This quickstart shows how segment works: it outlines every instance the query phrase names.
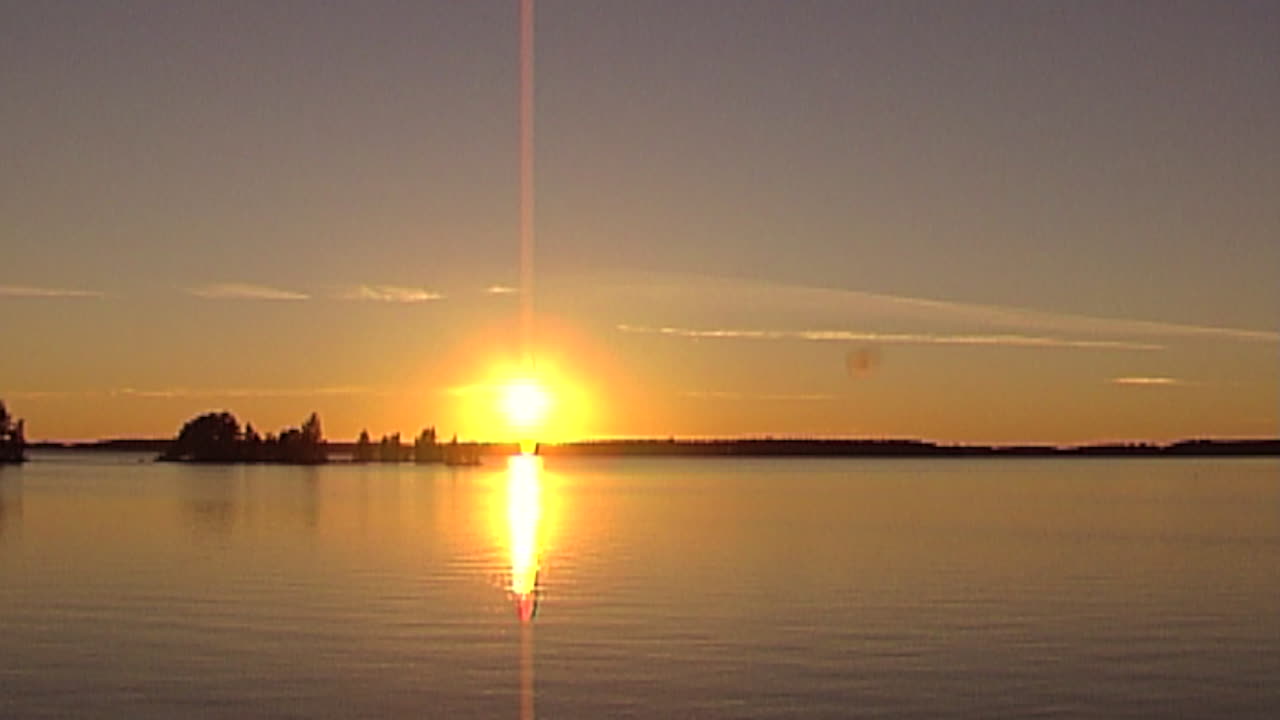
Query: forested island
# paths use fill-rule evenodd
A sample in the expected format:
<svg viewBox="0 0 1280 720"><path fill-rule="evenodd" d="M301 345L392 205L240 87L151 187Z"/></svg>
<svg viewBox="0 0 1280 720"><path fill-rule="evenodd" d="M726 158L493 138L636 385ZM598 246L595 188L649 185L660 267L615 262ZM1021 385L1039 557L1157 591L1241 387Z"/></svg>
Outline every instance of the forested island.
<svg viewBox="0 0 1280 720"><path fill-rule="evenodd" d="M177 436L157 460L176 462L244 463L260 462L302 464L319 464L328 460L318 415L313 412L299 428L286 428L277 435L269 433L262 437L250 423L242 428L234 415L226 411L203 414L185 423Z"/></svg>
<svg viewBox="0 0 1280 720"><path fill-rule="evenodd" d="M185 423L174 440L167 442L157 460L169 462L316 464L328 462L332 446L324 439L319 416L314 412L297 428L287 428L276 434L260 435L251 423L242 427L234 414L224 410L202 414ZM476 443L459 443L456 437L448 444L438 443L434 426L423 430L411 445L403 444L399 432L383 436L374 444L367 431L363 431L354 445L339 445L335 450L348 455L353 462L392 462L443 463L455 465L478 465L482 446ZM146 440L129 440L106 444L117 449L146 449L156 447Z"/></svg>

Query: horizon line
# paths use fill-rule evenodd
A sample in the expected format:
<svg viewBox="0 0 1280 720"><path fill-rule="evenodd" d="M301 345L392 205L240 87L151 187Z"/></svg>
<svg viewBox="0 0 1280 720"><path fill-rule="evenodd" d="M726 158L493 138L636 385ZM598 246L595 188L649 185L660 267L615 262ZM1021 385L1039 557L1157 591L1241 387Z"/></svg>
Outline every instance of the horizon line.
<svg viewBox="0 0 1280 720"><path fill-rule="evenodd" d="M734 435L624 435L587 437L568 440L539 442L539 446L554 447L615 443L705 444L743 442L856 442L879 443L914 443L944 448L1053 448L1062 449L1109 446L1142 446L1165 447L1187 442L1280 442L1280 435L1229 435L1209 434L1181 436L1176 439L1128 438L1097 439L1061 443L1052 441L948 441L917 436L891 435L777 434L765 433ZM127 442L172 442L176 437L113 436L90 439L64 439L47 438L27 440L27 447L42 445L88 446ZM495 446L517 444L510 440L485 440L469 439L458 442ZM358 436L354 440L323 438L325 444L356 444ZM402 436L402 443L407 439L412 444L413 436Z"/></svg>

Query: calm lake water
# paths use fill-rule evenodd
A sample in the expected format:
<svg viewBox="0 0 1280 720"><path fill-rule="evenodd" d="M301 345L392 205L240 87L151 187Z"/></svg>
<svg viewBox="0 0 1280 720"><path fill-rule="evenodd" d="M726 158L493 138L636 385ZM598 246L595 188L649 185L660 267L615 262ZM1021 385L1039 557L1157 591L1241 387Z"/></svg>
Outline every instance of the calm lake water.
<svg viewBox="0 0 1280 720"><path fill-rule="evenodd" d="M209 467L151 464L134 455L52 453L0 471L0 717L212 718L279 717L603 718L944 717L1280 717L1280 460L911 460L561 459L459 470L431 466Z"/></svg>

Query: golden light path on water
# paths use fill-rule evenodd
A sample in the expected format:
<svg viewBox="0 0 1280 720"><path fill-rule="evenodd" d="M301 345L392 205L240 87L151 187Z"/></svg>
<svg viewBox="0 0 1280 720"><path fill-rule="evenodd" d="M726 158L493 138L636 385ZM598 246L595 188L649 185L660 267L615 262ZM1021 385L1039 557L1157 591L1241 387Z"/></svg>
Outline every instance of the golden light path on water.
<svg viewBox="0 0 1280 720"><path fill-rule="evenodd" d="M542 518L541 457L523 454L510 457L508 461L507 492L507 514L511 576L509 590L516 602L518 614L522 622L531 621L536 607L536 594L540 564L540 525Z"/></svg>
<svg viewBox="0 0 1280 720"><path fill-rule="evenodd" d="M507 589L512 598L521 627L520 676L520 718L530 720L534 717L534 638L532 621L537 611L541 562L543 514L542 458L531 454L520 454L508 458L506 494L507 536L510 564L510 581Z"/></svg>

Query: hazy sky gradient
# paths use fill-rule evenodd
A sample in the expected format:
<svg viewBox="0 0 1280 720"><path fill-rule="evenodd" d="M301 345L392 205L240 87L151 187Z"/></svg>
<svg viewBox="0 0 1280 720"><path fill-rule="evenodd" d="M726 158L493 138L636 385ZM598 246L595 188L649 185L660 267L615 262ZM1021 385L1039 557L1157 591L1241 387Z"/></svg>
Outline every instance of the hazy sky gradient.
<svg viewBox="0 0 1280 720"><path fill-rule="evenodd" d="M942 440L1057 441L1277 434L1280 239L1280 6L1267 2L683 2L539 0L537 11L537 272L545 354L593 399L573 430L587 435L854 434L919 436ZM196 411L226 407L271 430L319 409L331 437L422 428L484 436L485 421L457 391L514 356L517 295L499 291L517 284L517 2L0 2L0 132L6 148L0 168L0 331L0 394L40 438L168 434ZM880 360L868 373L848 373L845 355L870 345Z"/></svg>

